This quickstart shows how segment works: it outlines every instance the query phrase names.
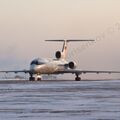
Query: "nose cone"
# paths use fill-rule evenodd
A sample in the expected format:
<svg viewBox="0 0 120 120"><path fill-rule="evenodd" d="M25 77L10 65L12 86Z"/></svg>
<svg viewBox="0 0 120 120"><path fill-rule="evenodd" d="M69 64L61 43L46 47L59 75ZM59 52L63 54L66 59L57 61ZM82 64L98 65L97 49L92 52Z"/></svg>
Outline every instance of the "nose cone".
<svg viewBox="0 0 120 120"><path fill-rule="evenodd" d="M37 58L39 59L34 59L30 64L30 69L31 73L35 74L36 73L40 72L41 68L42 70L43 65L49 62L49 60L41 58Z"/></svg>

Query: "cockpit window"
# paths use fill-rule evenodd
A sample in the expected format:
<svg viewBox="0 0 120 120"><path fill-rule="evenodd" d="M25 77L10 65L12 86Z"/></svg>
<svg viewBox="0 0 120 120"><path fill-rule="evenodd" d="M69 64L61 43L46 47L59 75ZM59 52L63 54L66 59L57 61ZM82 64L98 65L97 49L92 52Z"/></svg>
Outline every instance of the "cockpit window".
<svg viewBox="0 0 120 120"><path fill-rule="evenodd" d="M31 62L31 65L36 64L34 65L38 65L38 61L34 60Z"/></svg>
<svg viewBox="0 0 120 120"><path fill-rule="evenodd" d="M36 59L32 61L31 64L31 65L35 64L33 65L39 65L44 64L48 62L50 62L46 59Z"/></svg>

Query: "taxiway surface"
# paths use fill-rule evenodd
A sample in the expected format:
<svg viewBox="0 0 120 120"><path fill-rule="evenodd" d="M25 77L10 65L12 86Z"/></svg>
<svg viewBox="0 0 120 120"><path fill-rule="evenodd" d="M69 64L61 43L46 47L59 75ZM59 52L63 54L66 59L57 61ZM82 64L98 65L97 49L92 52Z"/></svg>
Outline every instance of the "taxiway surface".
<svg viewBox="0 0 120 120"><path fill-rule="evenodd" d="M43 81L39 82L21 81L0 81L0 120L43 120L41 119L48 120L120 120L120 80L108 80L104 81L79 81L81 82L75 81Z"/></svg>

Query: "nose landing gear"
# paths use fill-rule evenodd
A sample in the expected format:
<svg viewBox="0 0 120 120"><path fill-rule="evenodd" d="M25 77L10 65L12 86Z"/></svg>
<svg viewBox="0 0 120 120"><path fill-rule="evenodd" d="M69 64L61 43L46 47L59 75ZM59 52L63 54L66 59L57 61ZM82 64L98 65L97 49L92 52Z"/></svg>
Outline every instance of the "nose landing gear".
<svg viewBox="0 0 120 120"><path fill-rule="evenodd" d="M41 81L42 77L39 75L37 75L36 79L37 81Z"/></svg>
<svg viewBox="0 0 120 120"><path fill-rule="evenodd" d="M33 77L33 74L30 74L29 81L41 81L41 77L42 76L38 75L35 77Z"/></svg>

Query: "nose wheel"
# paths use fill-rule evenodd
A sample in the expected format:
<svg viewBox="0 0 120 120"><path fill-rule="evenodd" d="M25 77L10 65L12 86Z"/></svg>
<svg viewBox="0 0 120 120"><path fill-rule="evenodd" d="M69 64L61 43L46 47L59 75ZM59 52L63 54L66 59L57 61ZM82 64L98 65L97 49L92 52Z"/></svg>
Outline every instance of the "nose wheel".
<svg viewBox="0 0 120 120"><path fill-rule="evenodd" d="M37 81L41 81L41 78L37 78Z"/></svg>
<svg viewBox="0 0 120 120"><path fill-rule="evenodd" d="M42 78L41 75L38 74L36 77L37 82L38 81L41 81Z"/></svg>

